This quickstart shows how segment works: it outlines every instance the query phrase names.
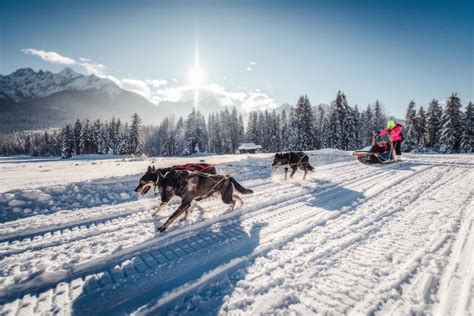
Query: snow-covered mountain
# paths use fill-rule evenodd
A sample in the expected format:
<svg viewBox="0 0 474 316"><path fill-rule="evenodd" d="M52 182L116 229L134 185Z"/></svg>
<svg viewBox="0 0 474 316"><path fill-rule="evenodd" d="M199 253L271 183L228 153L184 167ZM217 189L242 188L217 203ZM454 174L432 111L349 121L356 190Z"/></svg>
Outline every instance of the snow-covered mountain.
<svg viewBox="0 0 474 316"><path fill-rule="evenodd" d="M95 89L106 93L112 98L116 97L120 92L120 88L115 83L110 80L97 77L93 75L86 76L75 71L68 67L56 74L49 71L40 70L37 72L30 68L22 68L17 70L9 75L4 76L0 74L0 97L8 97L18 103L30 99L41 97L45 97L55 93L67 90L82 90Z"/></svg>
<svg viewBox="0 0 474 316"><path fill-rule="evenodd" d="M0 131L16 131L64 126L64 124L77 118L102 119L110 120L114 116L128 121L133 113L137 113L142 117L145 124L158 124L165 115L156 106L143 97L135 93L122 89L111 80L91 75L87 76L76 72L70 68L66 68L58 73L40 70L36 71L30 68L22 68L8 75L0 76Z"/></svg>

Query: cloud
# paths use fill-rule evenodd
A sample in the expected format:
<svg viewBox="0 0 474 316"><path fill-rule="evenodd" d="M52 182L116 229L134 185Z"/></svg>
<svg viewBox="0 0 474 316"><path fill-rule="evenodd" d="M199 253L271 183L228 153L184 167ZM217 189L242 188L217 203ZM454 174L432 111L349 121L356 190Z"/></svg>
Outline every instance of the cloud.
<svg viewBox="0 0 474 316"><path fill-rule="evenodd" d="M88 58L80 57L77 61L71 58L63 56L58 53L50 51L45 51L28 48L21 51L26 54L37 56L48 62L56 64L72 65L82 68L87 74L91 74L101 78L109 79L123 89L134 92L144 97L154 104L159 106L161 102L193 102L195 95L195 90L199 89L199 99L203 102L210 102L222 106L236 106L244 111L262 110L274 108L277 106L273 99L258 89L250 91L229 91L219 84L213 83L205 84L198 87L191 85L183 85L179 86L176 79L171 79L173 86L170 86L170 81L163 79L150 79L142 80L134 78L118 78L107 73L105 65L94 62ZM250 61L246 71L252 71L256 62Z"/></svg>
<svg viewBox="0 0 474 316"><path fill-rule="evenodd" d="M246 99L242 104L241 109L248 112L258 110L262 110L275 108L278 106L277 105L273 99L271 98L266 94L256 90L248 93L248 97Z"/></svg>
<svg viewBox="0 0 474 316"><path fill-rule="evenodd" d="M55 52L38 50L30 48L26 48L28 49L22 49L22 52L26 54L31 55L37 56L44 60L55 64L59 64L72 65L76 63L77 62L73 59L68 57L62 56L59 54Z"/></svg>

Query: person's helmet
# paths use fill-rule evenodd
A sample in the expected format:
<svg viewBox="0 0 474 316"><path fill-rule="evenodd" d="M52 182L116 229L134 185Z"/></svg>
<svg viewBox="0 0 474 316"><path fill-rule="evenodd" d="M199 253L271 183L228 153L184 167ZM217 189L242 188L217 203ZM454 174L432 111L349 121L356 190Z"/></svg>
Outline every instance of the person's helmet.
<svg viewBox="0 0 474 316"><path fill-rule="evenodd" d="M388 120L387 122L387 126L385 126L389 129L393 129L396 125L396 124L395 120Z"/></svg>

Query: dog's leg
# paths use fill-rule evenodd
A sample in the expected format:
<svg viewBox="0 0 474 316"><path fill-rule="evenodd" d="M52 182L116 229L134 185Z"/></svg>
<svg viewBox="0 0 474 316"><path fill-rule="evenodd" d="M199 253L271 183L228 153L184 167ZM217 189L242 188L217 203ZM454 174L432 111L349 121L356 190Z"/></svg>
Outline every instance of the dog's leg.
<svg viewBox="0 0 474 316"><path fill-rule="evenodd" d="M185 212L185 213L184 217L179 221L184 222L182 221L187 221L187 220L189 213L193 211L197 204L196 201L193 201L190 207L191 208L188 208Z"/></svg>
<svg viewBox="0 0 474 316"><path fill-rule="evenodd" d="M286 166L284 170L285 170L285 180L287 180L288 169Z"/></svg>
<svg viewBox="0 0 474 316"><path fill-rule="evenodd" d="M292 173L291 171L290 178L292 178L293 177L297 169L297 166L296 166L292 168Z"/></svg>
<svg viewBox="0 0 474 316"><path fill-rule="evenodd" d="M308 169L306 168L304 168L304 174L303 179L304 181L308 172Z"/></svg>
<svg viewBox="0 0 474 316"><path fill-rule="evenodd" d="M234 203L232 207L233 210L233 206L234 208L236 202L240 203L239 204L239 206L242 206L243 205L243 201L242 200L238 195L234 194L232 195L234 202Z"/></svg>
<svg viewBox="0 0 474 316"><path fill-rule="evenodd" d="M190 202L183 202L179 207L168 219L158 230L160 232L164 232L168 227L168 226L172 224L176 218L177 218L191 206Z"/></svg>
<svg viewBox="0 0 474 316"><path fill-rule="evenodd" d="M168 203L166 202L162 202L159 207L152 215L152 217L156 217L159 212L165 208Z"/></svg>

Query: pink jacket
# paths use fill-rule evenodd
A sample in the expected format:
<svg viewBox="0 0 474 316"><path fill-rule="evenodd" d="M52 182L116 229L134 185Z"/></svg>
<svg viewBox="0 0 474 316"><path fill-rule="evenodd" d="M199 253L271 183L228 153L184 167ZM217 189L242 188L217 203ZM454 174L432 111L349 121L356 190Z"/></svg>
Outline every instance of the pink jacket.
<svg viewBox="0 0 474 316"><path fill-rule="evenodd" d="M390 138L392 142L403 140L401 133L403 129L403 125L402 125L398 123L396 125L391 131L389 135ZM379 134L380 135L384 135L388 133L389 129L388 128L384 128L386 129L381 130Z"/></svg>

